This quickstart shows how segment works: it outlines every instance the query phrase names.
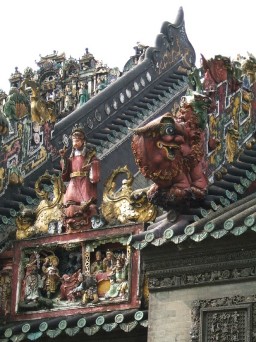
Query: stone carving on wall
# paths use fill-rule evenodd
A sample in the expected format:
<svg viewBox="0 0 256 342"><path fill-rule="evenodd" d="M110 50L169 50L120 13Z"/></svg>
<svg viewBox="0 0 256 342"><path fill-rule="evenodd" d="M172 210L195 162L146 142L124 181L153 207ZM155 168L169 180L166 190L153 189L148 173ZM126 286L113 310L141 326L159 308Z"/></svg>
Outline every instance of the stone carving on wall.
<svg viewBox="0 0 256 342"><path fill-rule="evenodd" d="M194 257L194 258L180 260L164 261L156 262L151 268L147 268L146 272L148 276L148 286L150 290L163 289L167 289L183 287L193 287L199 285L206 285L230 282L230 281L234 282L243 280L256 279L255 251L245 252L230 253L229 255L210 256L205 256L203 259ZM190 263L190 267L187 266L188 261Z"/></svg>
<svg viewBox="0 0 256 342"><path fill-rule="evenodd" d="M226 297L214 299L194 301L191 312L192 316L192 325L190 334L191 336L191 342L207 341L215 342L219 341L224 342L241 342L256 341L256 323L255 319L256 305L256 295L244 296L240 296L238 295L233 297Z"/></svg>
<svg viewBox="0 0 256 342"><path fill-rule="evenodd" d="M199 284L206 284L219 282L223 282L229 280L240 280L246 278L256 278L256 269L253 265L252 267L237 268L231 269L218 270L214 270L202 272L192 272L194 273L186 272L182 273L171 276L165 276L153 277L149 279L149 289L158 288L168 288L186 286L195 286Z"/></svg>

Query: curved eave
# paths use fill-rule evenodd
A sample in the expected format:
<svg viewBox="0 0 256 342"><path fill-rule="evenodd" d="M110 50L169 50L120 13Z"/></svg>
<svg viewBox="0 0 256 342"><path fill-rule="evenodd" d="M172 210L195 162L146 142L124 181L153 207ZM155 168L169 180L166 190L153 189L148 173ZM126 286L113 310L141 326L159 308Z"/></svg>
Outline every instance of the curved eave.
<svg viewBox="0 0 256 342"><path fill-rule="evenodd" d="M8 342L9 341L36 340L40 338L57 338L66 335L71 337L75 335L82 334L89 336L91 336L101 331L108 333L114 331L121 330L128 333L138 327L147 328L148 324L148 310L141 310L131 309L131 310L108 312L98 314L76 315L69 317L62 317L50 319L43 319L32 321L15 322L5 326L4 328L0 328L0 341Z"/></svg>

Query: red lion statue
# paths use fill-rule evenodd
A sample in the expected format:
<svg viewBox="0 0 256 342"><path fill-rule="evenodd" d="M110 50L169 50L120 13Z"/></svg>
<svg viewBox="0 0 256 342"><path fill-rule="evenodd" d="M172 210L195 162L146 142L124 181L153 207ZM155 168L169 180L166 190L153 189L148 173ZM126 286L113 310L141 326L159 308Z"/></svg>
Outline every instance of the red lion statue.
<svg viewBox="0 0 256 342"><path fill-rule="evenodd" d="M211 104L210 98L199 94L195 94L191 97L184 97L179 110L174 116L168 112L160 117L135 130L132 140L132 149L135 157L135 161L138 166L141 173L147 178L151 179L153 183L147 191L147 195L150 201L163 206L168 206L185 199L194 198L202 199L206 195L208 184L208 180L206 175L205 150L205 132L208 110Z"/></svg>

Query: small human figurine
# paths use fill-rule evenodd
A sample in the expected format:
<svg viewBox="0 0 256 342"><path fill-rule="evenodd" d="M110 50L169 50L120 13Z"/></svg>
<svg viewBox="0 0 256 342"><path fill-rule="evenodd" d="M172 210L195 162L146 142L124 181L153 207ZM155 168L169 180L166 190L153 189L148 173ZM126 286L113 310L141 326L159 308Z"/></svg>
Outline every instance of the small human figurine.
<svg viewBox="0 0 256 342"><path fill-rule="evenodd" d="M103 281L108 280L109 280L109 277L113 274L113 270L115 266L116 262L116 259L112 251L108 249L106 252L106 257L102 260L100 262L99 258L103 258L101 253L99 250L100 253L96 253L96 260L91 266L91 274L96 277L95 278L98 284Z"/></svg>
<svg viewBox="0 0 256 342"><path fill-rule="evenodd" d="M60 278L59 271L57 267L59 263L59 259L55 256L51 256L53 257L46 257L42 267L42 271L44 274L43 279L44 283L44 287L43 288L46 292L47 298L49 298L57 292L58 286L60 282Z"/></svg>
<svg viewBox="0 0 256 342"><path fill-rule="evenodd" d="M96 203L97 201L97 184L100 179L100 163L96 155L95 149L88 149L87 147L85 134L81 126L77 125L72 129L72 151L69 158L66 157L66 150L65 148L59 151L61 158L62 178L64 182L69 182L63 200L65 220L64 224L68 230L77 229L87 229L91 228L91 217L98 214Z"/></svg>
<svg viewBox="0 0 256 342"><path fill-rule="evenodd" d="M84 276L81 272L78 277L79 285L74 288L69 295L73 294L74 298L81 298L82 304L87 305L90 301L92 305L98 303L99 299L97 289L97 283L94 277L85 275Z"/></svg>
<svg viewBox="0 0 256 342"><path fill-rule="evenodd" d="M70 112L73 108L73 107L72 90L70 86L68 85L66 85L65 92L64 91L65 96L64 103L64 107L63 111L66 112Z"/></svg>
<svg viewBox="0 0 256 342"><path fill-rule="evenodd" d="M97 275L99 273L103 272L103 264L102 255L101 251L97 250L95 256L96 260L92 263L91 268L91 274L93 275Z"/></svg>
<svg viewBox="0 0 256 342"><path fill-rule="evenodd" d="M126 264L123 264L121 258L117 258L116 263L116 264L113 270L113 274L110 277L110 287L108 291L107 291L105 295L105 299L109 299L119 297L122 299L124 299L128 291L128 285L126 268Z"/></svg>
<svg viewBox="0 0 256 342"><path fill-rule="evenodd" d="M39 296L39 292L40 282L41 278L38 272L39 264L38 254L34 253L30 255L30 256L28 264L26 264L25 269L26 267L26 271L24 279L24 301L27 302L34 302L38 300Z"/></svg>
<svg viewBox="0 0 256 342"><path fill-rule="evenodd" d="M88 85L86 84L82 86L79 91L79 107L81 106L88 101L90 97L89 96L88 89Z"/></svg>
<svg viewBox="0 0 256 342"><path fill-rule="evenodd" d="M106 256L103 261L103 271L108 273L112 273L114 266L115 268L116 263L116 259L112 251L111 250L107 250L106 252Z"/></svg>
<svg viewBox="0 0 256 342"><path fill-rule="evenodd" d="M104 78L100 78L97 83L96 92L97 93L98 93L107 87L107 83L105 79Z"/></svg>
<svg viewBox="0 0 256 342"><path fill-rule="evenodd" d="M125 298L126 294L128 291L128 285L127 276L128 278L127 271L127 261L125 260L121 257L122 258L118 258L117 261L115 271L116 281L119 285L119 289L118 287L119 292L119 296L121 296L121 298Z"/></svg>
<svg viewBox="0 0 256 342"><path fill-rule="evenodd" d="M77 253L70 253L68 256L68 258L64 272L69 275L70 275L81 269L82 267L81 255L80 255Z"/></svg>
<svg viewBox="0 0 256 342"><path fill-rule="evenodd" d="M60 295L60 299L62 300L75 301L75 297L73 293L73 289L77 287L81 282L80 273L81 275L81 270L79 270L71 274L63 274L63 276L61 278Z"/></svg>

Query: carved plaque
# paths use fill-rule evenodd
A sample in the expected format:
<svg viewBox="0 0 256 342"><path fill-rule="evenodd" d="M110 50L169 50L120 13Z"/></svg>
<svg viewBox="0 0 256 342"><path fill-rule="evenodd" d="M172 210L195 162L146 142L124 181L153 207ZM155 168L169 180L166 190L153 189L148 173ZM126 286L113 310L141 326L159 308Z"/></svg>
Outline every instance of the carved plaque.
<svg viewBox="0 0 256 342"><path fill-rule="evenodd" d="M256 295L244 296L240 296L238 295L233 297L226 297L207 300L198 300L194 301L192 309L192 326L190 334L191 336L191 342L256 342Z"/></svg>
<svg viewBox="0 0 256 342"><path fill-rule="evenodd" d="M239 305L232 307L210 308L205 309L201 309L201 325L200 342L213 342L217 341L228 342L234 341L241 342L247 342L251 341L250 336L250 328L251 306L250 304L246 305Z"/></svg>

